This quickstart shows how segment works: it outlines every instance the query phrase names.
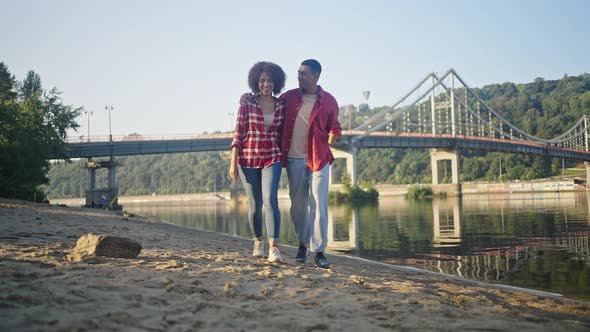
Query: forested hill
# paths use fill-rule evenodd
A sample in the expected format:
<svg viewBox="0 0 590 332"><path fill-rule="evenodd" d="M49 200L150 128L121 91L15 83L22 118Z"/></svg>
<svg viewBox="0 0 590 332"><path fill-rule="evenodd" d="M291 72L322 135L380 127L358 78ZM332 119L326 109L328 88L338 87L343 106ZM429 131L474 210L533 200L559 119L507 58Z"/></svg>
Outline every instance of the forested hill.
<svg viewBox="0 0 590 332"><path fill-rule="evenodd" d="M584 114L590 115L590 73L577 76L567 76L559 80L545 80L537 77L532 83L522 84L506 83L489 85L474 91L503 117L530 134L545 138L554 137L568 129ZM117 179L121 195L165 194L215 191L228 190L230 183L228 172L229 160L224 152L195 153L118 157L124 166L118 168ZM461 166L462 181L481 180L503 180L544 178L561 173L562 161L533 156L492 153L477 151L462 151ZM357 161L358 173L360 182L385 183L431 183L429 151L412 149L367 149L359 151ZM47 189L49 197L78 197L84 194L87 179L82 160L69 163L52 164L49 172L50 184ZM360 124L365 117L380 111L385 107L369 109L365 104L358 108L351 106L343 106L340 113L343 129L348 127L347 110L353 109L353 126ZM97 186L106 186L106 170L98 173Z"/></svg>

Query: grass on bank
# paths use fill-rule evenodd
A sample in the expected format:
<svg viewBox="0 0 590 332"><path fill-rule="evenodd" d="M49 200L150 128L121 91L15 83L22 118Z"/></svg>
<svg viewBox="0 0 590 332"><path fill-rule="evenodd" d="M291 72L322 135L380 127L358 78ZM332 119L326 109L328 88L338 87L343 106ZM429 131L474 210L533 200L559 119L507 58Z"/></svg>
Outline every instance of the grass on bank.
<svg viewBox="0 0 590 332"><path fill-rule="evenodd" d="M329 192L329 203L368 203L377 202L379 195L378 191L371 185L369 184L363 186L367 189L363 189L358 186L352 186L350 177L346 171L341 177L343 191L333 191Z"/></svg>
<svg viewBox="0 0 590 332"><path fill-rule="evenodd" d="M413 185L408 190L405 195L406 200L407 199L420 199L433 197L433 192L431 187L427 186Z"/></svg>

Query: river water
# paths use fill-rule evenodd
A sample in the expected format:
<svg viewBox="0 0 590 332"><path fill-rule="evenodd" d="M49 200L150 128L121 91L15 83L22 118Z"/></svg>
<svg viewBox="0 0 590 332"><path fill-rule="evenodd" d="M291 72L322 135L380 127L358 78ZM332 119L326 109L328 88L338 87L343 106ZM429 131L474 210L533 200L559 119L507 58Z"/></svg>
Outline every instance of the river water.
<svg viewBox="0 0 590 332"><path fill-rule="evenodd" d="M329 211L328 248L331 253L342 253L391 264L410 266L465 278L553 292L575 299L590 300L590 251L589 247L590 227L589 198L585 192L531 193L484 195L470 195L418 201L407 200L402 197L383 197L375 204L358 206L346 205L331 205ZM214 203L196 202L125 204L125 209L130 212L153 217L183 226L241 236L250 237L247 215L247 205L224 201ZM288 200L281 200L281 243L297 245L290 221ZM295 255L286 251L285 256Z"/></svg>

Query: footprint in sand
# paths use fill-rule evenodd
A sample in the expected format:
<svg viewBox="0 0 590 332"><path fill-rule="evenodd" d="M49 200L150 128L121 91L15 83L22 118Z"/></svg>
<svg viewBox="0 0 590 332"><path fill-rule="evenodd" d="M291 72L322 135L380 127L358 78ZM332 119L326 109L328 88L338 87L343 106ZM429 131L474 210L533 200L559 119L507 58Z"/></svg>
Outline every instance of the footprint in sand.
<svg viewBox="0 0 590 332"><path fill-rule="evenodd" d="M189 267L187 263L180 262L176 260L170 260L170 261L158 263L155 264L155 268L158 270L168 270L172 269L177 270L184 270Z"/></svg>

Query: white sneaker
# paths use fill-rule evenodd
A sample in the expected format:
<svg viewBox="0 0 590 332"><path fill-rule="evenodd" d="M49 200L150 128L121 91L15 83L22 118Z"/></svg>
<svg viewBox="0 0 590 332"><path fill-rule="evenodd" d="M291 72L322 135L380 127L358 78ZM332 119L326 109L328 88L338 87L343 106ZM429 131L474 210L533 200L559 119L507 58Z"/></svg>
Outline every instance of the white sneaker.
<svg viewBox="0 0 590 332"><path fill-rule="evenodd" d="M253 257L264 257L264 242L263 240L259 241L258 240L254 240L254 246L253 253Z"/></svg>
<svg viewBox="0 0 590 332"><path fill-rule="evenodd" d="M283 262L284 260L278 248L276 247L270 247L269 250L269 254L268 261L271 262Z"/></svg>

